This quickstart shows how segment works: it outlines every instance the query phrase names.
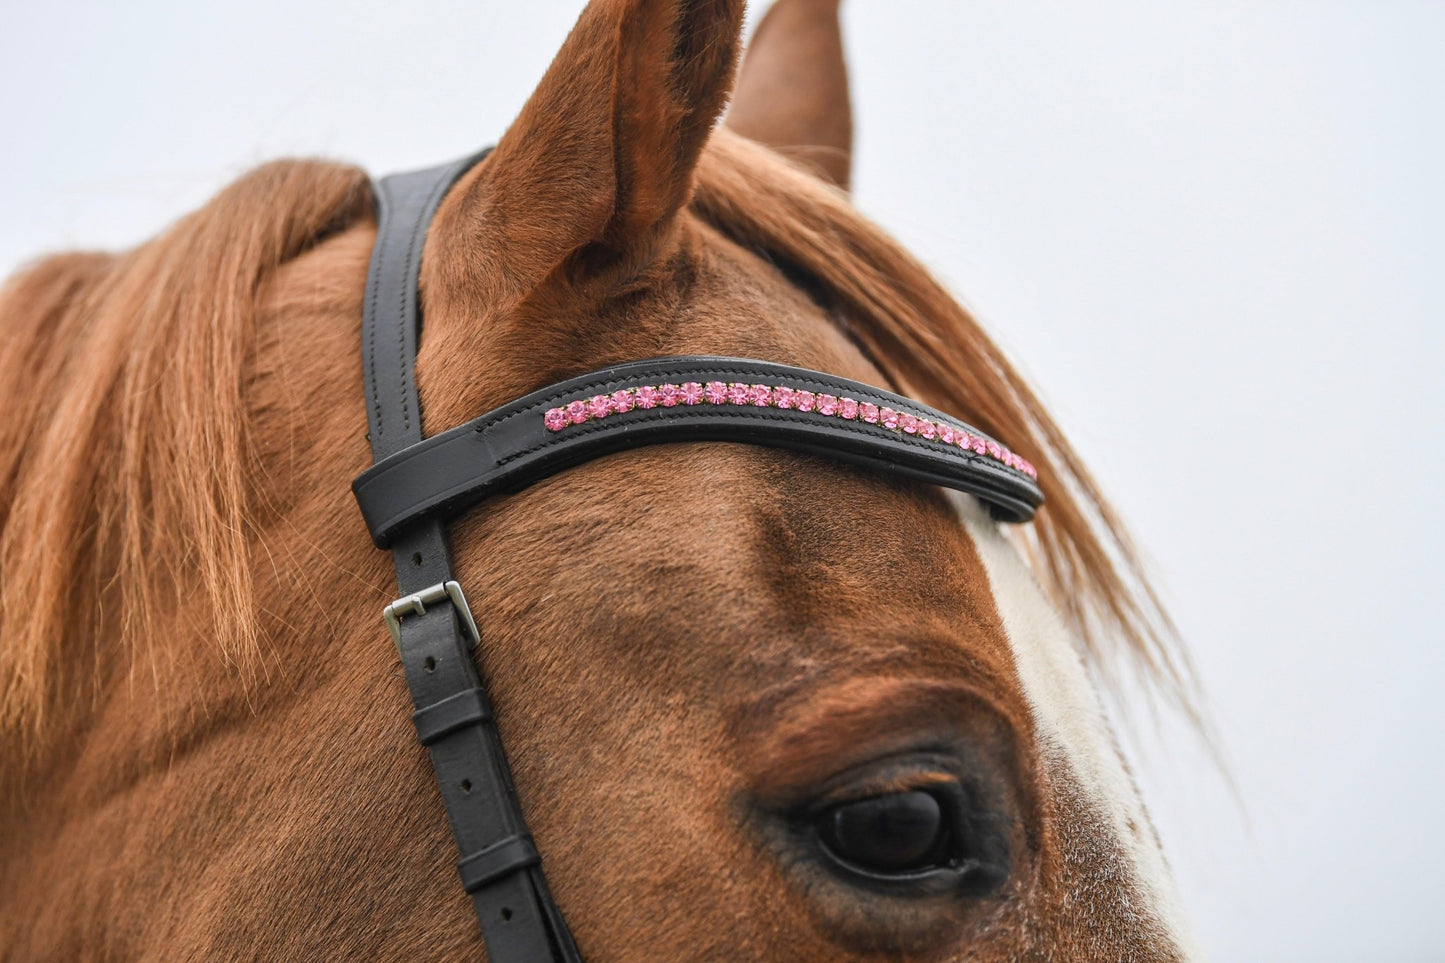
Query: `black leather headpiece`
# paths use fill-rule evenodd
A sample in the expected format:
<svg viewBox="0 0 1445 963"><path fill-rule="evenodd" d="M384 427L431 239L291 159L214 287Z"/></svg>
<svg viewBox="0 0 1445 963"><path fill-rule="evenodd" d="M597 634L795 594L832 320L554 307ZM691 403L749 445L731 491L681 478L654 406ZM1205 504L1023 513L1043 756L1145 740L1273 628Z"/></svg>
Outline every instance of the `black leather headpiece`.
<svg viewBox="0 0 1445 963"><path fill-rule="evenodd" d="M465 424L424 440L413 370L419 336L418 272L427 228L447 189L486 152L443 167L386 178L377 185L379 227L367 282L362 341L369 434L375 464L354 481L353 490L376 545L392 550L401 595L385 609L416 709L413 717L420 741L429 751L461 856L458 872L475 906L492 963L581 960L552 896L524 820L471 649L481 641L462 588L452 575L444 523L492 494L518 489L589 459L643 445L703 441L740 442L792 449L958 489L976 495L1003 521L1028 522L1043 500L1031 465L971 426L896 394L824 373L756 360L698 356L644 360L595 371L542 389Z"/></svg>

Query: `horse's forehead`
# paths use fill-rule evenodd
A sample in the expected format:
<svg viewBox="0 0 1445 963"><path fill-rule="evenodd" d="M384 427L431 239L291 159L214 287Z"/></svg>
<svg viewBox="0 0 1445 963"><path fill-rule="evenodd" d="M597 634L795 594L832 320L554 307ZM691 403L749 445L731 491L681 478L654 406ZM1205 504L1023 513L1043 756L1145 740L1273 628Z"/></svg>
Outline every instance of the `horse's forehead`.
<svg viewBox="0 0 1445 963"><path fill-rule="evenodd" d="M1018 678L1032 711L1043 778L1051 783L1051 792L1083 795L1076 803L1087 811L1098 832L1113 837L1102 842L1123 860L1126 884L1143 904L1138 908L1151 930L1172 941L1186 957L1194 957L1193 944L1160 843L1105 716L1096 691L1053 605L1048 602L1020 557L972 498L950 491L950 497L986 571L993 599L1012 651Z"/></svg>

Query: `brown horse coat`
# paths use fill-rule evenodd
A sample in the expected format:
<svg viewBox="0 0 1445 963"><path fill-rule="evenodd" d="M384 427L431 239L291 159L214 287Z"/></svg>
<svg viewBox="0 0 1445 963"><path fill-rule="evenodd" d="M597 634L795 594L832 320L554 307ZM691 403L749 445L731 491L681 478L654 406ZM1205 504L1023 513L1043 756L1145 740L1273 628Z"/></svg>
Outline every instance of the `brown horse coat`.
<svg viewBox="0 0 1445 963"><path fill-rule="evenodd" d="M665 446L603 458L486 505L453 528L454 553L485 641L480 655L526 811L558 899L587 959L1177 959L1187 948L1158 849L1073 645L1099 663L1114 638L1170 685L1178 678L1123 530L1040 405L968 314L815 172L846 186L851 129L833 2L784 0L765 22L732 110L735 127L801 161L714 127L728 99L742 26L738 1L594 0L497 151L450 193L430 233L423 266L426 330L417 372L429 434L552 381L611 362L678 353L736 354L804 365L906 391L1005 440L1037 465L1049 500L1033 531L1004 536L967 500L804 456L726 444ZM362 285L374 232L367 178L347 166L288 161L259 168L157 239L126 254L56 256L15 277L0 297L0 583L0 959L28 960L171 958L476 958L482 949L427 764L405 721L406 691L376 611L394 592L387 559L368 541L346 487L368 461L357 354ZM1008 850L1008 876L985 893L854 885L798 843L797 815L847 799L956 786Z"/></svg>

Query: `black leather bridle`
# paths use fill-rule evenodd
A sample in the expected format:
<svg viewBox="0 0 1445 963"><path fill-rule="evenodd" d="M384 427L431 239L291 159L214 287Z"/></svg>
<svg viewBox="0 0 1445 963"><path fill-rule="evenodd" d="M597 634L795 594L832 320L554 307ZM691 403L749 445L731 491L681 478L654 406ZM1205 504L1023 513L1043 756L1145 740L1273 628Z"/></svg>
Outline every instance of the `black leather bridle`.
<svg viewBox="0 0 1445 963"><path fill-rule="evenodd" d="M446 192L485 152L442 167L385 178L376 186L379 226L366 286L362 342L369 438L375 464L353 482L353 490L376 545L392 551L401 595L384 610L410 689L419 740L428 750L461 857L458 867L464 889L471 895L492 963L581 960L577 948L550 891L521 809L472 652L482 642L462 588L452 574L445 524L494 493L517 490L583 461L641 445L690 441L732 441L791 449L866 466L976 494L1001 521L1028 522L1042 501L1032 466L974 428L902 396L826 374L757 360L696 356L651 359L613 366L552 385L424 441L413 369L420 330L418 275L427 228Z"/></svg>

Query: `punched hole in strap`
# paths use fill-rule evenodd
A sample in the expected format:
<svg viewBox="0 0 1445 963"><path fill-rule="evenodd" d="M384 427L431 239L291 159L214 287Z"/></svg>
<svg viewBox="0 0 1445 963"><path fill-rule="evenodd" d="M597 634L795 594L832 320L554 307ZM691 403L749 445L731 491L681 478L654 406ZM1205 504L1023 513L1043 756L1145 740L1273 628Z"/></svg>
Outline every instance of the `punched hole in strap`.
<svg viewBox="0 0 1445 963"><path fill-rule="evenodd" d="M540 863L540 857L530 837L526 835L508 837L459 861L458 868L465 891L473 893L491 883L523 869Z"/></svg>
<svg viewBox="0 0 1445 963"><path fill-rule="evenodd" d="M412 716L421 745L428 746L450 734L466 727L492 718L491 706L485 692L479 688L470 688L417 711Z"/></svg>

